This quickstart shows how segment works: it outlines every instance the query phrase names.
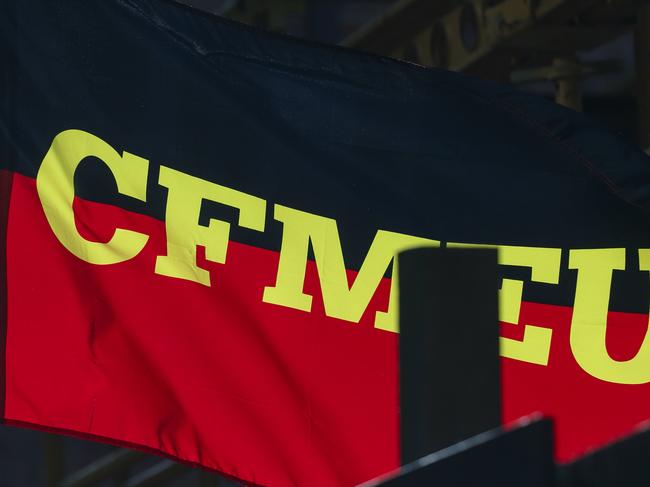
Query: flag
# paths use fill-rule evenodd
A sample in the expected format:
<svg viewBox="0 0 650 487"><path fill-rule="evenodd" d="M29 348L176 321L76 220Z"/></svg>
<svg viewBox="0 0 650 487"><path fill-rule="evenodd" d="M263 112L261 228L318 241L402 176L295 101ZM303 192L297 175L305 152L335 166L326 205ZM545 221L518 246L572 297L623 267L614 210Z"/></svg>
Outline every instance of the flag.
<svg viewBox="0 0 650 487"><path fill-rule="evenodd" d="M537 410L556 419L558 460L567 460L624 434L650 415L650 340L648 336L650 159L588 118L512 88L453 73L265 33L162 0L4 0L0 7L0 105L2 397L0 412L5 423L76 435L158 453L258 485L355 485L398 466L399 443L397 282L393 256L403 249L425 246L496 246L500 252L500 317L504 423Z"/></svg>

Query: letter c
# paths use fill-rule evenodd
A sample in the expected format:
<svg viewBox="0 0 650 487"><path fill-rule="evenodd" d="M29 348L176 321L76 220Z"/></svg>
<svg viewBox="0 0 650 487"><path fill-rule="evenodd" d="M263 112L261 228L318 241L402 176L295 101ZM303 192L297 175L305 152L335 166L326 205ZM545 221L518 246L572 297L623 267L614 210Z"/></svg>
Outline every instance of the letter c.
<svg viewBox="0 0 650 487"><path fill-rule="evenodd" d="M89 241L81 236L77 230L73 208L74 192L74 174L81 161L88 157L96 157L106 164L114 176L119 193L145 202L148 172L148 161L125 151L121 157L108 143L89 133L79 130L66 130L56 136L43 160L37 175L37 191L48 222L54 233L63 246L77 257L89 263L103 265L119 263L134 258L143 248L150 237L138 232L117 228L109 242L105 243Z"/></svg>

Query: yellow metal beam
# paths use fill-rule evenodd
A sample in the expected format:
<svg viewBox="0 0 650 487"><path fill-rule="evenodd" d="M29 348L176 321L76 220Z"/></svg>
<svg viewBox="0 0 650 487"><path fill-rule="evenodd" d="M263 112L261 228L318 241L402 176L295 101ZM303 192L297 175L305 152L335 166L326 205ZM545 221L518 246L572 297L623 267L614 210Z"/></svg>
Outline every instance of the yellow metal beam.
<svg viewBox="0 0 650 487"><path fill-rule="evenodd" d="M342 43L344 45L398 58L403 58L426 65L439 66L455 70L466 70L503 50L511 51L519 49L573 52L577 49L594 47L610 39L627 28L626 17L641 0L476 0L458 1L402 0L383 16L374 20ZM550 40L555 45L549 49Z"/></svg>

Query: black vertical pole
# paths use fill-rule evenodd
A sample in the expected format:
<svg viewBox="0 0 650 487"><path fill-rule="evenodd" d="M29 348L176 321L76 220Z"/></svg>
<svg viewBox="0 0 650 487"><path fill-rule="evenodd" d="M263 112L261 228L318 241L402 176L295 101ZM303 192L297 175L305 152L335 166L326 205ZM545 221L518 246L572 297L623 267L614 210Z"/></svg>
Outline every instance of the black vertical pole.
<svg viewBox="0 0 650 487"><path fill-rule="evenodd" d="M558 469L559 486L564 487L646 487L650 485L650 426L646 424L644 430L639 430L634 434L607 445L599 450L595 450L571 463L560 465Z"/></svg>
<svg viewBox="0 0 650 487"><path fill-rule="evenodd" d="M45 480L47 487L56 487L60 485L60 483L64 476L64 462L63 441L62 437L53 434L45 433L42 437L44 450L45 470L46 479Z"/></svg>
<svg viewBox="0 0 650 487"><path fill-rule="evenodd" d="M401 445L402 465L414 461L426 455L501 425L499 352L498 348L497 251L492 249L427 249L408 250L397 257L399 265Z"/></svg>

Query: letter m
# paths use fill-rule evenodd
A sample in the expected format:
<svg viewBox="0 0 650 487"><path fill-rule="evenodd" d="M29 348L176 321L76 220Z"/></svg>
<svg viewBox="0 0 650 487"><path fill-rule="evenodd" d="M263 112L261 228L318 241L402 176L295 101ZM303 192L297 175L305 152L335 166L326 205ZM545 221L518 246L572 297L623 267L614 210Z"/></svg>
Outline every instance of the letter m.
<svg viewBox="0 0 650 487"><path fill-rule="evenodd" d="M283 236L276 285L265 289L262 301L305 311L311 311L312 296L303 292L309 247L310 243L313 249L326 315L355 323L359 322L388 268L392 263L392 277L389 304L386 312L377 311L374 327L397 333L397 271L394 256L404 250L417 247L438 247L440 242L433 240L381 230L377 231L374 239L353 283L349 286L336 220L300 211L275 204L274 218L284 224Z"/></svg>

